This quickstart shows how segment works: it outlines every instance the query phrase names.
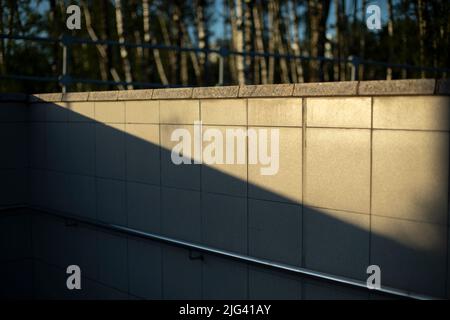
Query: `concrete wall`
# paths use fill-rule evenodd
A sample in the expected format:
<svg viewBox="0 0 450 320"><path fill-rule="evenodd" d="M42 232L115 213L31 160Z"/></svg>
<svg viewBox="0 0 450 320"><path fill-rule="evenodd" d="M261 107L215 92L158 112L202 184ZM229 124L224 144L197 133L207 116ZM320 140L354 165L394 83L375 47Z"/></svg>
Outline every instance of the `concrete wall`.
<svg viewBox="0 0 450 320"><path fill-rule="evenodd" d="M27 126L28 117L26 95L3 95L0 99L0 174L0 208L22 204L26 203L27 191L28 145L28 124Z"/></svg>
<svg viewBox="0 0 450 320"><path fill-rule="evenodd" d="M448 83L431 80L347 83L316 84L146 90L34 95L29 104L30 160L30 206L78 215L223 249L365 281L367 265L376 264L381 267L383 285L439 297L448 295L449 137L449 110ZM151 298L289 298L295 299L340 298L370 298L367 293L333 286L214 257L204 256L203 260L191 259L189 251L69 224L63 220L33 215L33 228L35 293L36 297ZM175 128L185 128L192 132L194 120L202 120L205 128L276 128L280 130L280 170L275 176L261 176L259 165L174 165L170 158L171 147L170 134ZM69 293L64 288L64 269L69 264L80 264L90 289L80 294ZM53 287L45 280L54 277Z"/></svg>

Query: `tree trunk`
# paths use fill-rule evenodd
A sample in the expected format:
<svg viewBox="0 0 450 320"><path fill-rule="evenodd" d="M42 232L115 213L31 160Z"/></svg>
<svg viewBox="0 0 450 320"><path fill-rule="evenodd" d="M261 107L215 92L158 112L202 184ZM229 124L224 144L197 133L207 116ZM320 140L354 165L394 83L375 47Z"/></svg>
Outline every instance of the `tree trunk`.
<svg viewBox="0 0 450 320"><path fill-rule="evenodd" d="M252 33L251 10L252 3L248 0L244 0L244 47L246 53L253 51L252 44L252 40L253 36ZM244 58L245 60L245 74L251 75L252 60L252 56L247 54ZM255 79L250 79L246 80L253 84Z"/></svg>
<svg viewBox="0 0 450 320"><path fill-rule="evenodd" d="M278 49L277 50L280 55L286 55L286 51L284 46L283 39L281 35L280 26L280 21L283 17L281 13L280 7L278 3L276 1L275 3L274 28L275 42ZM285 57L281 57L279 60L281 73L281 81L284 83L288 83L290 82L289 77L289 71L286 59Z"/></svg>
<svg viewBox="0 0 450 320"><path fill-rule="evenodd" d="M393 45L394 47L394 41L393 37L394 33L394 26L393 5L392 0L388 0L388 30L389 44L388 42L389 48L389 63L392 63L393 61L394 50ZM392 80L392 68L388 66L386 73L386 80Z"/></svg>
<svg viewBox="0 0 450 320"><path fill-rule="evenodd" d="M291 9L289 10L292 14L293 20L292 19L293 31L293 35L292 33L293 41L293 51L296 56L300 56L302 54L300 48L300 35L298 29L299 31L299 21L297 13L297 5L298 5L296 0L292 0L289 2ZM302 83L304 82L304 77L303 73L302 60L300 59L294 59L296 68L297 80L295 81Z"/></svg>
<svg viewBox="0 0 450 320"><path fill-rule="evenodd" d="M206 27L206 14L205 10L206 4L205 0L195 0L195 12L196 10L195 20L197 29L198 39L198 47L201 49L208 49L208 37ZM198 56L199 56L198 60L200 67L200 76L201 82L199 83L204 85L208 83L208 54L204 52L200 52Z"/></svg>
<svg viewBox="0 0 450 320"><path fill-rule="evenodd" d="M420 65L423 66L425 65L425 51L424 38L426 30L426 22L424 18L424 4L423 0L417 0L416 5L416 9L417 19L419 27L419 55ZM421 78L425 78L426 76L425 71L421 69Z"/></svg>
<svg viewBox="0 0 450 320"><path fill-rule="evenodd" d="M260 12L262 12L261 7L261 3L259 0L257 4L253 6L253 18L255 26L255 38L256 50L259 52L264 52L263 29L260 17ZM267 69L266 60L264 56L260 56L257 58L259 63L261 83L263 84L267 84Z"/></svg>
<svg viewBox="0 0 450 320"><path fill-rule="evenodd" d="M87 31L92 41L97 41L99 40L92 26L92 22L90 13L87 4L84 0L81 1L86 24ZM96 47L98 52L100 56L100 60L104 59L108 59L108 54L103 45L97 44ZM112 77L114 81L119 82L121 82L120 76L118 74L116 70L113 66L111 66L110 71ZM118 89L122 90L125 88L121 85L119 84L117 85Z"/></svg>
<svg viewBox="0 0 450 320"><path fill-rule="evenodd" d="M242 53L244 48L243 39L243 25L242 8L242 4L241 0L236 0L236 6L234 0L230 0L230 17L232 28L232 32L233 50ZM234 55L235 65L237 77L237 81L239 85L245 85L244 62L244 57L240 54Z"/></svg>
<svg viewBox="0 0 450 320"><path fill-rule="evenodd" d="M5 58L4 43L4 39L0 39L0 72L1 74L5 74L6 73L5 68ZM0 33L2 34L4 33L3 18L3 12L4 8L3 5L3 0L0 0Z"/></svg>
<svg viewBox="0 0 450 320"><path fill-rule="evenodd" d="M365 59L365 53L366 33L365 25L366 15L366 11L365 9L367 4L367 0L363 0L362 5L363 10L362 15L362 24L361 28L363 28L361 33L359 47L359 55L360 59ZM360 80L364 80L365 66L364 64L360 64L359 67L359 74L358 79Z"/></svg>
<svg viewBox="0 0 450 320"><path fill-rule="evenodd" d="M268 50L270 54L274 54L274 20L275 10L273 1L270 1L268 5ZM268 77L268 83L273 85L274 81L274 77L275 59L273 55L269 56Z"/></svg>
<svg viewBox="0 0 450 320"><path fill-rule="evenodd" d="M127 89L133 89L133 85L129 83L133 81L131 72L131 68L130 63L128 57L128 51L125 46L121 45L120 48L120 55L122 60L122 64L126 82L128 82ZM116 25L119 42L125 42L124 32L123 19L122 13L121 0L115 0Z"/></svg>
<svg viewBox="0 0 450 320"><path fill-rule="evenodd" d="M312 0L308 0L308 8L310 20L310 49L311 57L316 58L324 57L325 50L326 30L326 21L328 16L330 1L328 0L324 1ZM310 81L323 81L324 77L323 70L323 62L313 58L310 62Z"/></svg>
<svg viewBox="0 0 450 320"><path fill-rule="evenodd" d="M147 43L156 44L156 39L153 37L151 37L150 25L149 4L148 0L143 0L142 4L143 10L143 22L144 38L144 42ZM152 50L158 74L162 84L166 86L169 84L161 57L158 49L154 49ZM150 61L150 49L146 48L144 51L144 54L147 65L147 78L150 79L151 77L150 69L149 65Z"/></svg>

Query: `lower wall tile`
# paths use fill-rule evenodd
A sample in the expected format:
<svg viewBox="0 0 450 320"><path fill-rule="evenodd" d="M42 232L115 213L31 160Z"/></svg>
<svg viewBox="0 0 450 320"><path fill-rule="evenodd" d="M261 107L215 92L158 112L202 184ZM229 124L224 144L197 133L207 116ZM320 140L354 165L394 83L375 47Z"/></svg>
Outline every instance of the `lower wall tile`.
<svg viewBox="0 0 450 320"><path fill-rule="evenodd" d="M408 290L418 293L441 297L445 297L445 283L447 275L447 227L442 227L437 225L383 217L373 216L372 221L371 250L371 264L378 265L381 269L381 285Z"/></svg>
<svg viewBox="0 0 450 320"><path fill-rule="evenodd" d="M100 232L98 234L98 245L99 251L98 255L99 263L99 281L104 284L122 291L128 292L128 278L127 243L128 239L123 236L112 233Z"/></svg>
<svg viewBox="0 0 450 320"><path fill-rule="evenodd" d="M247 223L247 199L207 193L202 193L202 217L203 221L202 226L203 241L207 245L217 248L247 254L247 238L248 234Z"/></svg>
<svg viewBox="0 0 450 320"><path fill-rule="evenodd" d="M97 215L98 219L107 222L127 226L126 197L126 182L122 181L96 178L97 190Z"/></svg>
<svg viewBox="0 0 450 320"><path fill-rule="evenodd" d="M3 206L21 205L25 203L27 198L27 192L26 188L27 184L27 169L0 169L0 207Z"/></svg>
<svg viewBox="0 0 450 320"><path fill-rule="evenodd" d="M31 299L33 294L33 263L31 259L25 259L12 262L0 262L0 299L14 300L17 299Z"/></svg>
<svg viewBox="0 0 450 320"><path fill-rule="evenodd" d="M160 245L147 240L129 239L128 244L129 282L130 280L129 291L131 295L147 299L162 299L162 253Z"/></svg>
<svg viewBox="0 0 450 320"><path fill-rule="evenodd" d="M310 280L305 280L303 284L304 291L304 299L307 300L365 300L369 299L369 293L363 290L359 290L342 286L333 285L331 284L318 281Z"/></svg>
<svg viewBox="0 0 450 320"><path fill-rule="evenodd" d="M200 192L177 189L166 188L162 188L162 197L163 201L162 208L162 232L166 235L177 239L191 241L198 243L201 243L201 221L200 198Z"/></svg>
<svg viewBox="0 0 450 320"><path fill-rule="evenodd" d="M202 260L191 260L189 257L189 251L187 250L171 247L163 246L163 299L170 299L184 300L189 299L202 299ZM198 253L193 253L193 255L198 256Z"/></svg>
<svg viewBox="0 0 450 320"><path fill-rule="evenodd" d="M226 300L242 300L247 299L248 295L247 290L247 278L248 274L246 265L238 262L231 261L231 260L208 255L204 257L203 270L203 299Z"/></svg>
<svg viewBox="0 0 450 320"><path fill-rule="evenodd" d="M361 280L367 278L366 269L369 264L370 230L370 215L338 211L312 208L304 208L303 232L304 262L305 267L314 270Z"/></svg>
<svg viewBox="0 0 450 320"><path fill-rule="evenodd" d="M249 298L253 300L274 300L272 299L281 300L298 300L302 298L302 287L300 279L286 273L278 272L268 269L253 267L249 267Z"/></svg>
<svg viewBox="0 0 450 320"><path fill-rule="evenodd" d="M249 199L249 254L256 257L268 259L294 265L301 265L302 249L302 236L301 232L302 228L302 210L301 206L260 200L255 200Z"/></svg>
<svg viewBox="0 0 450 320"><path fill-rule="evenodd" d="M0 261L7 261L28 258L32 258L32 244L31 233L32 229L31 218L28 214L23 214L17 211L16 212L12 212L6 215L0 215Z"/></svg>
<svg viewBox="0 0 450 320"><path fill-rule="evenodd" d="M161 233L161 188L154 186L138 183L127 182L127 204L128 226L135 229L152 233Z"/></svg>

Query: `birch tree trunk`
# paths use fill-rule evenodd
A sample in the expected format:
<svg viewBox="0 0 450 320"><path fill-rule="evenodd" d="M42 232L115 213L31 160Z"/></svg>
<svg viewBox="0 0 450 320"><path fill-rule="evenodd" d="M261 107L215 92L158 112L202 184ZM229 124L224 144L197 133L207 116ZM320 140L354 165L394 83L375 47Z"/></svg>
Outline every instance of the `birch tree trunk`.
<svg viewBox="0 0 450 320"><path fill-rule="evenodd" d="M389 63L392 63L394 53L393 42L394 41L393 37L394 35L393 6L392 0L388 0L388 30L389 44L388 42L389 48ZM392 80L392 68L388 66L386 73L386 80Z"/></svg>
<svg viewBox="0 0 450 320"><path fill-rule="evenodd" d="M195 19L197 29L198 41L198 46L200 49L204 49L208 47L208 41L206 26L206 13L205 8L206 4L205 0L195 0L195 10L196 14ZM199 55L198 62L200 66L200 79L201 79L199 84L206 84L208 81L208 54L204 52L200 52Z"/></svg>
<svg viewBox="0 0 450 320"><path fill-rule="evenodd" d="M419 57L421 66L425 66L425 53L424 38L426 30L426 23L424 17L424 4L423 0L417 0L416 5L416 10L419 28ZM425 78L426 76L425 72L423 69L421 72L421 78Z"/></svg>
<svg viewBox="0 0 450 320"><path fill-rule="evenodd" d="M84 0L81 1L81 2L83 9L84 16L88 33L90 37L93 41L97 41L99 40L92 26L92 22L90 13L87 4ZM104 46L97 43L96 47L98 52L100 56L100 60L104 59L104 60L108 59L108 55L106 50ZM112 77L115 82L121 82L120 76L118 74L117 70L112 66L111 65L110 72L110 73ZM123 90L124 88L121 84L117 85L117 86L119 90Z"/></svg>
<svg viewBox="0 0 450 320"><path fill-rule="evenodd" d="M299 21L297 13L297 1L295 0L291 0L289 3L291 9L288 11L292 12L292 17L293 17L292 21L293 31L292 38L293 36L293 51L296 56L300 56L302 53L300 47ZM296 81L302 83L304 82L303 69L302 64L302 60L300 59L295 59L296 71L297 77Z"/></svg>
<svg viewBox="0 0 450 320"><path fill-rule="evenodd" d="M281 10L279 5L276 1L275 3L274 18L274 29L275 27L274 33L275 41L277 48L278 53L281 55L286 55L286 51L283 42L280 29L280 18L282 18ZM285 57L281 57L279 60L281 73L281 81L284 83L288 83L290 82L289 77L289 72L287 62Z"/></svg>
<svg viewBox="0 0 450 320"><path fill-rule="evenodd" d="M326 22L330 5L330 1L328 0L321 1L317 0L308 0L308 9L310 25L310 49L311 57L316 58L323 57L325 52L325 42ZM309 64L310 72L310 81L323 81L323 62L316 59L311 59Z"/></svg>
<svg viewBox="0 0 450 320"><path fill-rule="evenodd" d="M128 57L128 51L125 46L121 45L120 48L120 55L122 60L122 64L126 82L128 82L127 89L133 89L133 85L129 83L133 81L131 72L131 68L130 63ZM125 42L123 22L123 17L122 13L121 0L115 0L116 25L118 36L119 42Z"/></svg>
<svg viewBox="0 0 450 320"><path fill-rule="evenodd" d="M269 53L274 53L274 16L275 10L273 1L270 1L268 5L268 49ZM268 73L268 83L273 85L274 81L274 73L275 61L273 56L269 56Z"/></svg>
<svg viewBox="0 0 450 320"><path fill-rule="evenodd" d="M255 26L255 36L256 50L259 52L264 52L263 31L262 22L261 24L262 19L260 17L260 12L262 12L261 7L261 3L259 0L257 4L253 6L253 18ZM264 56L257 57L259 65L261 82L263 84L267 84L267 69L266 60Z"/></svg>
<svg viewBox="0 0 450 320"><path fill-rule="evenodd" d="M236 30L237 32L235 40L236 40L236 49L239 53L244 51L243 27L243 23L242 0L236 0L236 8L235 12L236 16L236 26L237 26ZM238 85L245 85L244 62L244 57L239 54L234 57L236 57L236 64L238 75Z"/></svg>
<svg viewBox="0 0 450 320"><path fill-rule="evenodd" d="M151 37L150 25L149 4L148 0L142 0L143 16L143 20L144 42L147 43L156 44L156 39L153 37ZM166 86L169 84L166 74L161 58L160 53L158 49L153 49L152 51L158 74L162 84ZM150 78L150 70L149 66L150 58L150 49L146 48L144 52L145 59L147 63L147 77Z"/></svg>

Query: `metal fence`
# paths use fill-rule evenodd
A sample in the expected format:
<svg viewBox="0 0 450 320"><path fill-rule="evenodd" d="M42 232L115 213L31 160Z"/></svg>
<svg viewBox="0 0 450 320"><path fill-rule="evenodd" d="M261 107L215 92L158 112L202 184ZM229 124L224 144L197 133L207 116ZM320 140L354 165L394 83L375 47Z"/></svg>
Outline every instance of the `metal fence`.
<svg viewBox="0 0 450 320"><path fill-rule="evenodd" d="M206 55L214 54L218 56L218 74L217 85L220 86L224 84L224 64L227 57L238 55L255 58L258 57L272 58L306 61L315 60L321 62L338 63L348 65L350 69L351 80L358 80L359 70L360 66L377 66L386 68L395 68L403 70L423 71L435 73L436 75L441 74L444 78L450 72L450 68L441 68L409 65L362 59L355 56L351 56L346 59L333 58L329 57L315 57L300 55L283 54L270 52L244 51L235 51L222 47L218 49L191 47L186 47L158 44L125 42L110 40L96 40L74 37L66 35L59 38L55 38L34 36L20 36L0 34L0 39L17 40L36 42L57 43L61 45L62 49L62 74L58 76L45 76L10 74L6 74L0 75L0 79L23 80L41 82L57 82L61 87L63 93L68 91L68 86L77 83L125 86L158 88L159 87L181 87L181 85L174 84L167 86L160 83L145 82L104 80L96 79L76 78L71 76L69 70L69 58L73 50L72 46L79 44L117 46L122 46L130 48L143 48L165 50L180 52L189 52L202 53Z"/></svg>

